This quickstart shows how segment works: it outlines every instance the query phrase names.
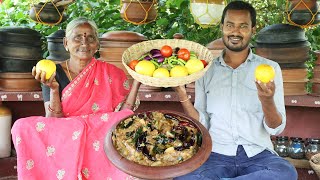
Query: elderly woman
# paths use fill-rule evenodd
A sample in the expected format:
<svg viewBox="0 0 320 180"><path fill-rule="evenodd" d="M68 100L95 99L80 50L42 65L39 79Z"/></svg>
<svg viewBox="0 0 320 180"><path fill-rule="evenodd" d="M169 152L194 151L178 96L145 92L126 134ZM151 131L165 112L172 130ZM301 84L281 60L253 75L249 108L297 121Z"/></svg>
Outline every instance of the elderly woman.
<svg viewBox="0 0 320 180"><path fill-rule="evenodd" d="M12 135L17 153L18 171L18 178L22 180L43 179L62 179L66 180L85 179L94 179L98 180L103 179L127 179L129 176L114 167L107 158L103 149L103 144L105 135L110 127L118 120L132 114L135 105L137 93L140 83L135 80L131 88L124 72L115 66L102 61L97 60L93 57L99 47L97 28L96 24L92 21L85 18L77 18L67 25L64 43L66 50L70 52L70 58L62 63L57 65L57 70L49 80L45 80L45 72L37 71L33 68L32 73L37 80L43 82L43 95L46 117L38 117L38 116L23 118L16 121L12 129Z"/></svg>

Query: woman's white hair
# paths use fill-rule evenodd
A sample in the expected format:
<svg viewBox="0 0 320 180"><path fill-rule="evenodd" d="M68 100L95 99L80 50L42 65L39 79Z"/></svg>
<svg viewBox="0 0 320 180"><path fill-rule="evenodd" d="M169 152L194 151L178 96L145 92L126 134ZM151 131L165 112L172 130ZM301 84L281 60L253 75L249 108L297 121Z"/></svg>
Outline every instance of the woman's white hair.
<svg viewBox="0 0 320 180"><path fill-rule="evenodd" d="M67 27L66 28L66 35L65 35L67 38L70 37L73 30L80 25L87 24L89 24L94 31L96 37L98 40L98 28L95 22L91 20L84 17L79 17L75 19L68 23Z"/></svg>

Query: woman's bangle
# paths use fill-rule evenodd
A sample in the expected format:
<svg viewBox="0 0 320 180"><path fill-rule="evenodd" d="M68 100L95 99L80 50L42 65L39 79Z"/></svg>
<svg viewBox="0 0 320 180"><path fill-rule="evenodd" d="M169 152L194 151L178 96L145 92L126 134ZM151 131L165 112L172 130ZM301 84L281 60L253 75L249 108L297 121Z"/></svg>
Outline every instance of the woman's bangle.
<svg viewBox="0 0 320 180"><path fill-rule="evenodd" d="M61 111L56 111L51 108L50 104L49 103L48 108L49 112L57 114L61 114L63 112Z"/></svg>
<svg viewBox="0 0 320 180"><path fill-rule="evenodd" d="M180 101L182 103L187 101L191 98L188 96L188 98L184 100Z"/></svg>

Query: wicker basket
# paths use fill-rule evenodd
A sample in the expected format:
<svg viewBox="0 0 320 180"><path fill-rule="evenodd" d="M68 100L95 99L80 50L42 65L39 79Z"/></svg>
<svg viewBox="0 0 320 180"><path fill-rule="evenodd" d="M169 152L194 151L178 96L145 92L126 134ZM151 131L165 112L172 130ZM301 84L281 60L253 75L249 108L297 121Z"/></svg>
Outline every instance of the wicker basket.
<svg viewBox="0 0 320 180"><path fill-rule="evenodd" d="M151 40L138 43L131 46L124 51L122 58L122 62L125 67L130 75L135 79L143 84L156 87L174 87L187 84L195 81L204 75L204 73L208 70L211 65L214 58L213 55L208 48L198 43L186 40L178 39L160 39L158 40ZM199 59L205 60L208 64L204 69L200 71L184 77L177 77L159 78L151 77L139 74L133 70L127 65L131 60L140 58L144 54L148 52L152 49L161 49L163 45L168 45L174 48L178 47L181 48L185 48L189 50L189 51L193 51L197 54Z"/></svg>
<svg viewBox="0 0 320 180"><path fill-rule="evenodd" d="M320 153L313 155L309 161L310 165L312 168L316 173L319 179L320 179Z"/></svg>

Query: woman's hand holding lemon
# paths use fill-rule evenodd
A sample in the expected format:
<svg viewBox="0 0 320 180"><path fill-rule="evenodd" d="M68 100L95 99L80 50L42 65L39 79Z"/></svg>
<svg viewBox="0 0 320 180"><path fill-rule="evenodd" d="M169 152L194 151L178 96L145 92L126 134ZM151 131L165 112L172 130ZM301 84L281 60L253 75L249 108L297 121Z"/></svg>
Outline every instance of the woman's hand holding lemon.
<svg viewBox="0 0 320 180"><path fill-rule="evenodd" d="M55 80L55 78L56 66L54 62L50 60L44 60L41 60L34 66L32 70L32 74L35 78L35 79L48 86L52 89L55 89L59 87L58 83Z"/></svg>

